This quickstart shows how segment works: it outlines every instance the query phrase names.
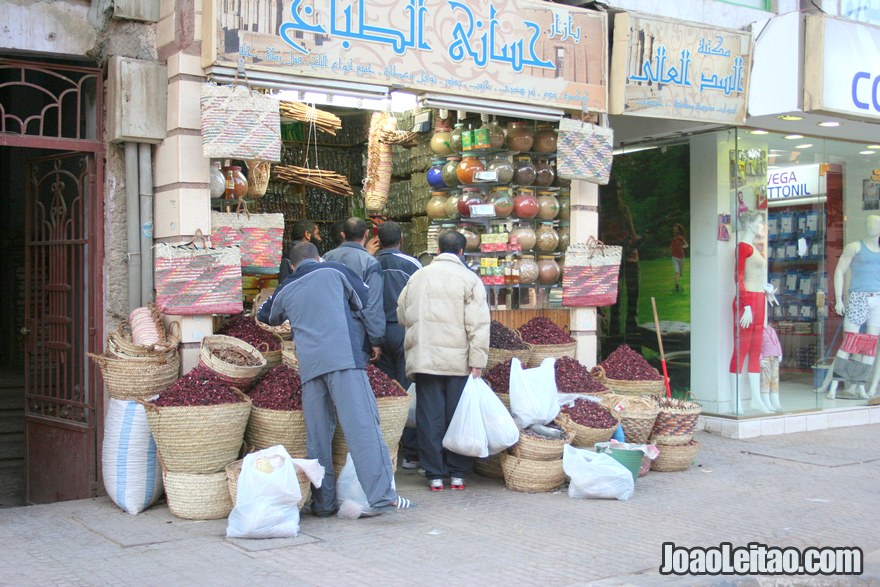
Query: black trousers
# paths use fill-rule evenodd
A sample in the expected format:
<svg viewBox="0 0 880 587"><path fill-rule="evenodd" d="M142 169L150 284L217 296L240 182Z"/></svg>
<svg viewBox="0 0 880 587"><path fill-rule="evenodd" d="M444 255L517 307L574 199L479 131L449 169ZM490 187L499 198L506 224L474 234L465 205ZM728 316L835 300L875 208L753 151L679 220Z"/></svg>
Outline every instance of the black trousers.
<svg viewBox="0 0 880 587"><path fill-rule="evenodd" d="M442 441L462 394L468 376L445 376L417 373L416 378L417 406L416 411L419 453L420 463L426 474L426 479L437 479L447 476L467 478L473 470L475 459L445 450L442 445Z"/></svg>
<svg viewBox="0 0 880 587"><path fill-rule="evenodd" d="M382 348L382 353L376 365L381 371L399 383L404 389L408 389L411 383L406 374L404 343L405 329L396 322L386 322L386 329L385 342ZM416 430L412 428L404 428L401 440L401 450L403 458L409 461L419 461L418 444Z"/></svg>

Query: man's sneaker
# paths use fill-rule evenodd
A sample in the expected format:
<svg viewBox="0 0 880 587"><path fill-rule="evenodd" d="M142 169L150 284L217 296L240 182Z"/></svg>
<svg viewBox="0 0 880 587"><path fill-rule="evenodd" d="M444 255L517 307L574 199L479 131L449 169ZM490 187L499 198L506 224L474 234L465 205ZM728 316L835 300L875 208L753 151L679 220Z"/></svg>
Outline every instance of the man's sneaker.
<svg viewBox="0 0 880 587"><path fill-rule="evenodd" d="M430 481L429 487L432 492L436 492L445 490L444 489L443 479L434 479Z"/></svg>
<svg viewBox="0 0 880 587"><path fill-rule="evenodd" d="M465 487L465 482L463 478L451 477L450 482L450 489L455 490L463 490Z"/></svg>
<svg viewBox="0 0 880 587"><path fill-rule="evenodd" d="M405 458L402 460L401 467L404 469L415 469L419 468L419 461L412 461Z"/></svg>

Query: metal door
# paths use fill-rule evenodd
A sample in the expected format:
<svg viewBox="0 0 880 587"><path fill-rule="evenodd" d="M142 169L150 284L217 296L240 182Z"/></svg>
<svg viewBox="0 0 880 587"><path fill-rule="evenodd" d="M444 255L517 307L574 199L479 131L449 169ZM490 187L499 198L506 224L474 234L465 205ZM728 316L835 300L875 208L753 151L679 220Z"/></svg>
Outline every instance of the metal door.
<svg viewBox="0 0 880 587"><path fill-rule="evenodd" d="M88 357L93 290L97 281L91 261L94 230L90 225L95 194L95 154L81 152L31 160L27 168L25 252L25 325L27 344L25 355L25 392L26 400L25 433L27 470L26 499L30 504L86 498L95 495L97 486L96 455L96 395L100 390L95 388Z"/></svg>

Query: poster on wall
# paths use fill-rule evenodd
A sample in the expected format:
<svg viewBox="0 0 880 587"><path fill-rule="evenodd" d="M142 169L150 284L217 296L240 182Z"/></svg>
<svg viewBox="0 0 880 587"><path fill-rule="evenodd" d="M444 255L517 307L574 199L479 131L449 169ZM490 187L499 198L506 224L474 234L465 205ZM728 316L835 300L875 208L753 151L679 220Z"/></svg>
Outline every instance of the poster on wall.
<svg viewBox="0 0 880 587"><path fill-rule="evenodd" d="M625 12L615 15L611 67L609 113L727 124L743 124L746 116L747 95L751 65L752 38L749 32L721 28Z"/></svg>
<svg viewBox="0 0 880 587"><path fill-rule="evenodd" d="M392 86L404 89L533 103L580 111L605 112L607 107L607 14L533 0L359 0L205 0L202 66L217 64L233 65L241 59L250 67L295 75Z"/></svg>
<svg viewBox="0 0 880 587"><path fill-rule="evenodd" d="M880 210L880 183L865 179L863 182L862 207L863 210Z"/></svg>

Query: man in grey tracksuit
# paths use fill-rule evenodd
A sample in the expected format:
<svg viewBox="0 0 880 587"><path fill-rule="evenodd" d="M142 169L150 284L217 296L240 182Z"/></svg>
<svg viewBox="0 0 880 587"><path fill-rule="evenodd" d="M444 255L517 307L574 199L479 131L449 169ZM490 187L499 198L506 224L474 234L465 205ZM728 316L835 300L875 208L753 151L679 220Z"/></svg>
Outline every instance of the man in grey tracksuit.
<svg viewBox="0 0 880 587"><path fill-rule="evenodd" d="M410 507L410 501L398 496L392 486L391 462L379 425L378 408L366 373L361 334L351 313L362 310L368 297L367 288L361 279L345 266L330 262L320 263L317 249L312 243L299 243L294 247L291 260L295 270L278 288L259 310L258 318L275 326L289 319L296 348L303 389L302 400L307 432L307 451L310 458L316 458L326 470L322 487L313 490L312 510L318 516L328 516L337 511L335 478L332 460L332 441L338 416L347 440L357 475L371 506L369 513Z"/></svg>
<svg viewBox="0 0 880 587"><path fill-rule="evenodd" d="M355 313L355 326L360 329L361 336L365 341L364 345L372 363L379 359L385 335L385 315L383 303L383 270L377 261L364 247L367 234L367 223L361 218L350 218L343 224L343 232L347 241L324 255L324 260L339 263L349 268L363 280L368 287L368 299L363 308Z"/></svg>

